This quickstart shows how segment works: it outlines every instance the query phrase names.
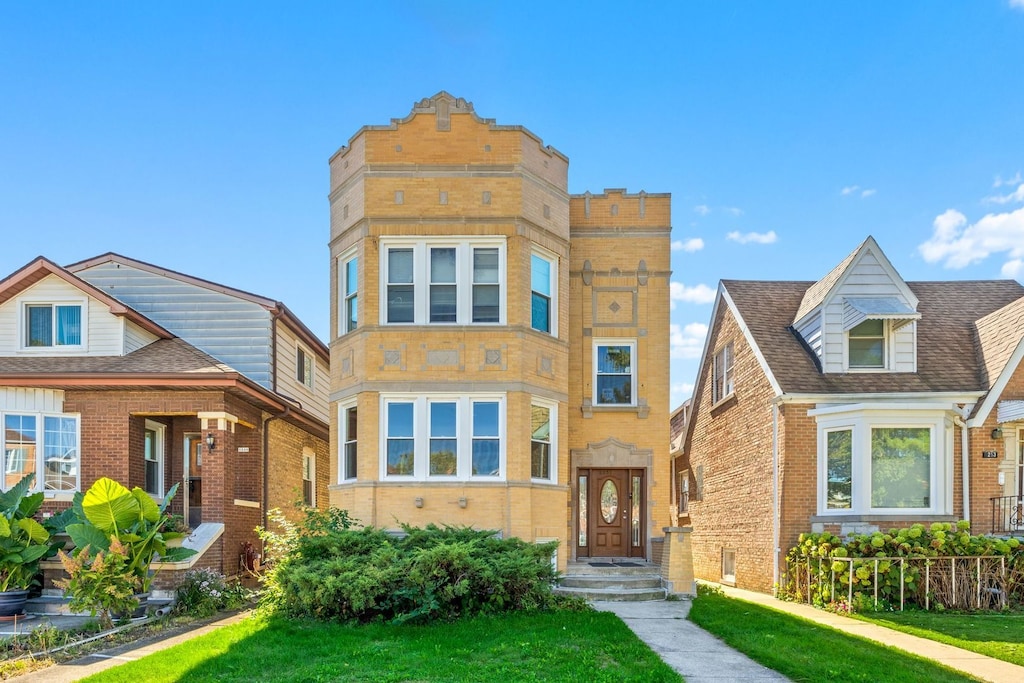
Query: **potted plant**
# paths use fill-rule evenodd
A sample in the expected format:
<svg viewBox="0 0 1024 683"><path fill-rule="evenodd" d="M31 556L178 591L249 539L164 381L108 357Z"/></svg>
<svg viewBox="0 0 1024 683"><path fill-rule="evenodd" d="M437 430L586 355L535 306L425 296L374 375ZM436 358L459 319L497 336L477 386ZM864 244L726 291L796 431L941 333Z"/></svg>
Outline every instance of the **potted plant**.
<svg viewBox="0 0 1024 683"><path fill-rule="evenodd" d="M171 516L165 513L179 486L174 484L159 506L148 494L138 487L130 490L117 482L105 477L97 480L81 498L81 520L66 525L66 530L76 545L76 555L89 548L94 555L93 561L114 550L115 555L124 557L124 569L138 579L139 594L135 597L141 602L147 599L154 575L150 567L157 555L163 561L173 562L185 559L195 554L195 550L179 547L169 547L166 541L183 537L182 533L165 530Z"/></svg>
<svg viewBox="0 0 1024 683"><path fill-rule="evenodd" d="M42 492L28 494L35 475L30 473L8 491L0 493L0 616L12 616L22 613L31 587L35 582L41 560L54 555L58 550L59 544L52 543L49 531L33 518L43 503L44 496Z"/></svg>

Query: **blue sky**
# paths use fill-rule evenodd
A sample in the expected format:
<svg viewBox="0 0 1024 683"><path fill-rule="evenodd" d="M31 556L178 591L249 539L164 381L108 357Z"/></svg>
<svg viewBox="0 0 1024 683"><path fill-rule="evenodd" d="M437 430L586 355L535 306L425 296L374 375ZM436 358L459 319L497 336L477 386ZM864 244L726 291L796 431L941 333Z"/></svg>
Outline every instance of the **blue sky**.
<svg viewBox="0 0 1024 683"><path fill-rule="evenodd" d="M673 408L690 393L718 279L818 279L871 233L903 275L909 280L1024 278L1024 0L865 2L484 3L480 2L125 3L9 2L0 4L0 270L4 276L41 254L64 264L112 251L284 301L324 339L328 335L328 157L360 127L407 115L413 102L443 89L473 102L479 115L525 126L570 158L570 192L620 187L673 194Z"/></svg>

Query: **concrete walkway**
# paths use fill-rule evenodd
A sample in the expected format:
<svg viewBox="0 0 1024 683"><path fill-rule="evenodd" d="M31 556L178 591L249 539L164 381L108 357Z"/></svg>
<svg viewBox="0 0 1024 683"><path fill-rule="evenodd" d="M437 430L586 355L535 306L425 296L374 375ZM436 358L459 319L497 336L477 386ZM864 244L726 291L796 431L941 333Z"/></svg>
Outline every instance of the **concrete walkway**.
<svg viewBox="0 0 1024 683"><path fill-rule="evenodd" d="M941 643L907 634L866 622L838 615L803 604L781 601L769 595L728 587L721 587L727 596L744 600L828 626L848 634L858 636L932 660L985 681L996 683L1024 683L1024 667Z"/></svg>
<svg viewBox="0 0 1024 683"><path fill-rule="evenodd" d="M718 639L686 619L692 602L686 599L677 601L620 602L604 601L592 603L597 610L612 612L620 617L633 632L659 655L666 663L683 676L687 683L712 683L735 682L764 683L789 681L786 677L757 663L726 645Z"/></svg>

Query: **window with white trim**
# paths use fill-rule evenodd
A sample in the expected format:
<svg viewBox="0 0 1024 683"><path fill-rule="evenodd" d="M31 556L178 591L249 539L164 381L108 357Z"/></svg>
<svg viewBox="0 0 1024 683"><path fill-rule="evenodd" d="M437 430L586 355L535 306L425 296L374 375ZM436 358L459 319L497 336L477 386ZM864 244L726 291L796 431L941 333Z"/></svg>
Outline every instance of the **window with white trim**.
<svg viewBox="0 0 1024 683"><path fill-rule="evenodd" d="M29 413L3 413L2 418L3 429L0 435L0 450L3 454L4 490L9 489L30 473L35 473L32 490L48 492L71 492L79 490L80 478L80 423L78 415Z"/></svg>
<svg viewBox="0 0 1024 683"><path fill-rule="evenodd" d="M316 507L316 490L315 486L316 472L315 452L309 447L304 447L302 457L302 501L304 505L311 507Z"/></svg>
<svg viewBox="0 0 1024 683"><path fill-rule="evenodd" d="M498 238L459 238L430 240L399 238L381 239L382 292L381 324L502 324L505 317L505 240Z"/></svg>
<svg viewBox="0 0 1024 683"><path fill-rule="evenodd" d="M879 319L868 319L851 328L848 333L848 364L851 369L858 368L881 369L886 367L887 357L886 351L887 343L887 326L886 321Z"/></svg>
<svg viewBox="0 0 1024 683"><path fill-rule="evenodd" d="M341 445L339 461L339 477L341 481L347 481L357 479L357 447L358 413L355 403L348 405L339 406L339 441Z"/></svg>
<svg viewBox="0 0 1024 683"><path fill-rule="evenodd" d="M818 412L819 450L819 514L951 514L952 464L952 428L945 419L930 411L881 411L859 410L836 414L823 409Z"/></svg>
<svg viewBox="0 0 1024 683"><path fill-rule="evenodd" d="M297 346L296 357L296 380L311 390L314 388L315 374L315 358L301 346Z"/></svg>
<svg viewBox="0 0 1024 683"><path fill-rule="evenodd" d="M388 478L427 480L501 479L504 475L504 402L504 395L467 395L438 394L424 396L382 395L382 448L381 477Z"/></svg>
<svg viewBox="0 0 1024 683"><path fill-rule="evenodd" d="M713 403L719 402L734 392L734 379L733 364L734 360L733 343L729 342L715 354L713 362Z"/></svg>
<svg viewBox="0 0 1024 683"><path fill-rule="evenodd" d="M143 489L152 496L162 497L164 493L163 470L166 426L158 422L146 420L144 430L144 463L145 469Z"/></svg>
<svg viewBox="0 0 1024 683"><path fill-rule="evenodd" d="M726 584L735 585L736 581L736 549L730 548L722 548L722 558L721 581Z"/></svg>
<svg viewBox="0 0 1024 683"><path fill-rule="evenodd" d="M596 340L594 346L594 405L636 405L636 342L619 340Z"/></svg>
<svg viewBox="0 0 1024 683"><path fill-rule="evenodd" d="M71 303L57 302L24 302L22 323L23 327L22 344L24 349L43 348L81 347L85 345L84 303L80 302Z"/></svg>
<svg viewBox="0 0 1024 683"><path fill-rule="evenodd" d="M555 442L557 434L557 403L534 398L531 403L531 478L554 483L557 479L557 463Z"/></svg>
<svg viewBox="0 0 1024 683"><path fill-rule="evenodd" d="M689 492L690 483L688 469L678 472L677 493L678 498L677 505L677 511L679 515L688 514Z"/></svg>
<svg viewBox="0 0 1024 683"><path fill-rule="evenodd" d="M536 330L557 336L555 295L557 284L557 259L534 251L531 255L531 327Z"/></svg>
<svg viewBox="0 0 1024 683"><path fill-rule="evenodd" d="M356 329L358 325L358 260L356 256L339 258L341 266L338 273L341 304L339 311L339 334L343 335Z"/></svg>

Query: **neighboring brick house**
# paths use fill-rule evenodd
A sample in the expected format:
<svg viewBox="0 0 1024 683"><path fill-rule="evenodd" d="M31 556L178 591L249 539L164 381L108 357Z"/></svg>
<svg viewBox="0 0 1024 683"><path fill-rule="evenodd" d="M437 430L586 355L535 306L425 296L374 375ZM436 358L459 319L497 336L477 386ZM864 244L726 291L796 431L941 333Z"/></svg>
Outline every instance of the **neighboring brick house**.
<svg viewBox="0 0 1024 683"><path fill-rule="evenodd" d="M695 389L681 465L690 487L688 508L692 525L695 575L769 593L784 571L784 556L802 532L827 530L840 534L967 518L976 533L1020 533L1024 494L1024 307L1024 287L1014 281L905 282L870 237L819 282L721 281Z"/></svg>
<svg viewBox="0 0 1024 683"><path fill-rule="evenodd" d="M264 523L267 507L291 508L300 498L326 508L328 472L327 409L328 356L326 347L281 303L114 254L108 254L63 268L41 256L0 282L0 418L3 422L2 451L5 488L31 471L36 474L36 489L45 492L47 514L66 506L75 492L87 489L98 477L106 476L161 498L176 481L182 483L172 509L185 515L196 530L191 540L202 553L192 561L231 574L238 572L240 543L257 541L253 528Z"/></svg>
<svg viewBox="0 0 1024 683"><path fill-rule="evenodd" d="M568 159L521 126L500 125L476 115L471 104L442 92L415 104L409 116L386 126L364 126L330 160L332 291L331 391L332 449L331 501L364 523L386 528L433 523L470 525L533 541L559 540L558 563L592 557L657 558L654 540L669 521L668 417L670 198L667 194L627 194L624 190L568 195Z"/></svg>

